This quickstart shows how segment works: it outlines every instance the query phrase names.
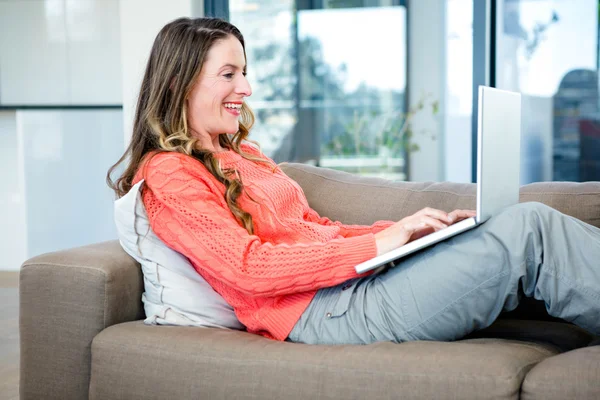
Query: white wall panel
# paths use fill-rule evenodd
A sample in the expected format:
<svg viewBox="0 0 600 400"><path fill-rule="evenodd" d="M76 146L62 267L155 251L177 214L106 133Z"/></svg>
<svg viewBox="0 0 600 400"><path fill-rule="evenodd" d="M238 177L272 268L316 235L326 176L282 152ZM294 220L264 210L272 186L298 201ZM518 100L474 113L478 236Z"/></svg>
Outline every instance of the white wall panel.
<svg viewBox="0 0 600 400"><path fill-rule="evenodd" d="M120 24L119 15L119 0L65 0L66 16L66 29L68 40L68 62L70 70L70 104L122 104L121 87Z"/></svg>
<svg viewBox="0 0 600 400"><path fill-rule="evenodd" d="M121 77L119 0L1 0L0 5L0 103L4 105L68 105L121 104Z"/></svg>
<svg viewBox="0 0 600 400"><path fill-rule="evenodd" d="M122 115L121 110L78 110L74 111L17 111L18 133L22 138L20 151L23 155L23 171L25 186L26 234L27 258L38 254L117 238L113 217L113 193L104 182L107 169L121 156L123 150Z"/></svg>
<svg viewBox="0 0 600 400"><path fill-rule="evenodd" d="M410 3L408 8L409 24L409 52L408 56L409 66L409 102L411 106L418 103L425 96L439 101L440 114L433 116L428 112L418 113L413 120L414 142L419 145L420 150L410 154L409 180L416 181L440 181L444 179L444 144L443 125L445 105L445 81L446 61L445 53L446 49L445 22L446 8L445 1L435 0L418 0Z"/></svg>
<svg viewBox="0 0 600 400"><path fill-rule="evenodd" d="M162 0L120 0L120 8L122 79L123 85L122 89L125 144L128 144L131 136L134 114L141 82L152 45L157 34L165 24L179 17L203 16L199 14L203 8L203 2L199 0L172 0L167 2Z"/></svg>
<svg viewBox="0 0 600 400"><path fill-rule="evenodd" d="M22 173L22 154L19 150L19 138L17 133L16 116L16 111L0 111L0 172L0 221L0 270L17 270L26 258L27 252L24 185L24 177Z"/></svg>
<svg viewBox="0 0 600 400"><path fill-rule="evenodd" d="M473 0L444 0L446 7L445 19L446 23L445 32L445 72L444 81L445 91L444 96L445 102L443 126L444 144L444 172L442 179L446 181L468 183L472 182L472 126L473 92L472 88L473 76Z"/></svg>
<svg viewBox="0 0 600 400"><path fill-rule="evenodd" d="M65 26L63 0L2 0L0 4L0 101L3 105L38 104L65 104L69 101L67 52L67 40Z"/></svg>

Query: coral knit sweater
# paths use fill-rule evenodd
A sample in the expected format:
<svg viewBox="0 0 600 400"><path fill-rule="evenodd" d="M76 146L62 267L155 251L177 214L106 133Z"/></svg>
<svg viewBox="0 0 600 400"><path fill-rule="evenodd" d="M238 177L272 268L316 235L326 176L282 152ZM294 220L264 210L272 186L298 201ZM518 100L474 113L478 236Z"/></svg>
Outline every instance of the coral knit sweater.
<svg viewBox="0 0 600 400"><path fill-rule="evenodd" d="M238 318L250 332L284 341L319 289L336 285L357 276L354 266L377 255L374 234L391 225L391 221L380 221L371 226L344 225L319 216L308 204L302 189L279 169L274 162L263 155L253 146L242 144L243 151L268 159L269 164L250 161L231 151L215 153L223 168L233 168L241 178L244 185L244 191L237 203L253 216L254 234L250 235L232 214L224 199L225 188L197 159L178 153L160 153L146 160L136 175L134 183L145 178L143 200L152 229L165 244L186 256L197 271L233 308Z"/></svg>

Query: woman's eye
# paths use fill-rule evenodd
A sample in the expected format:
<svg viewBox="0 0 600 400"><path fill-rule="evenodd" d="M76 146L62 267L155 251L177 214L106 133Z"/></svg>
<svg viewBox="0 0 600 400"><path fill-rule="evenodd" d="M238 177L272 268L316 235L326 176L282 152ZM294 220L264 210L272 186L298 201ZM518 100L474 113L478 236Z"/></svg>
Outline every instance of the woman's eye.
<svg viewBox="0 0 600 400"><path fill-rule="evenodd" d="M234 76L234 74L232 73L226 73L228 74L224 74L223 76L228 79L232 79Z"/></svg>

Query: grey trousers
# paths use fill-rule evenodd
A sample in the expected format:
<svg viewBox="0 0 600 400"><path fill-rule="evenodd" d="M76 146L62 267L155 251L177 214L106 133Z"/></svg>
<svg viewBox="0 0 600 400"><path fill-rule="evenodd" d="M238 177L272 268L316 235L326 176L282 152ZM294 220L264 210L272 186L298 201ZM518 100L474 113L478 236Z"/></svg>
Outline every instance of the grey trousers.
<svg viewBox="0 0 600 400"><path fill-rule="evenodd" d="M416 340L448 341L458 339L473 331L489 326L501 312L513 310L523 295L544 301L549 314L574 323L595 334L600 334L600 229L561 213L540 203L522 203L508 208L478 227L406 258L394 267L368 277L353 279L336 286L319 290L291 332L287 340L312 344L365 344L381 341L402 342Z"/></svg>

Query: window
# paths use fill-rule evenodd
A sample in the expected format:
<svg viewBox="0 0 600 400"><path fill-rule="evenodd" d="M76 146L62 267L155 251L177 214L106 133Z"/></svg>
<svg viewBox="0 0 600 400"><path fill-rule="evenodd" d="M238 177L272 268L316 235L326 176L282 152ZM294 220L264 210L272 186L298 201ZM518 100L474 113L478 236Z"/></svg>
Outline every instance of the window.
<svg viewBox="0 0 600 400"><path fill-rule="evenodd" d="M472 122L473 92L472 88L473 70L473 0L446 0L446 62L444 124L443 128L444 136L444 180L455 182L472 182L472 164L471 160L472 150Z"/></svg>
<svg viewBox="0 0 600 400"><path fill-rule="evenodd" d="M496 18L496 87L521 92L523 123L521 174L523 183L539 181L579 181L600 180L600 121L598 87L598 0L505 0L497 2Z"/></svg>
<svg viewBox="0 0 600 400"><path fill-rule="evenodd" d="M311 162L318 165L393 179L405 179L406 151L410 149L405 121L406 109L406 92L407 20L406 7L399 1L379 1L335 0L323 1L320 8L313 7L306 1L230 0L229 5L229 20L241 30L247 42L248 74L254 93L248 102L258 118L251 137L260 143L265 153L277 161Z"/></svg>

